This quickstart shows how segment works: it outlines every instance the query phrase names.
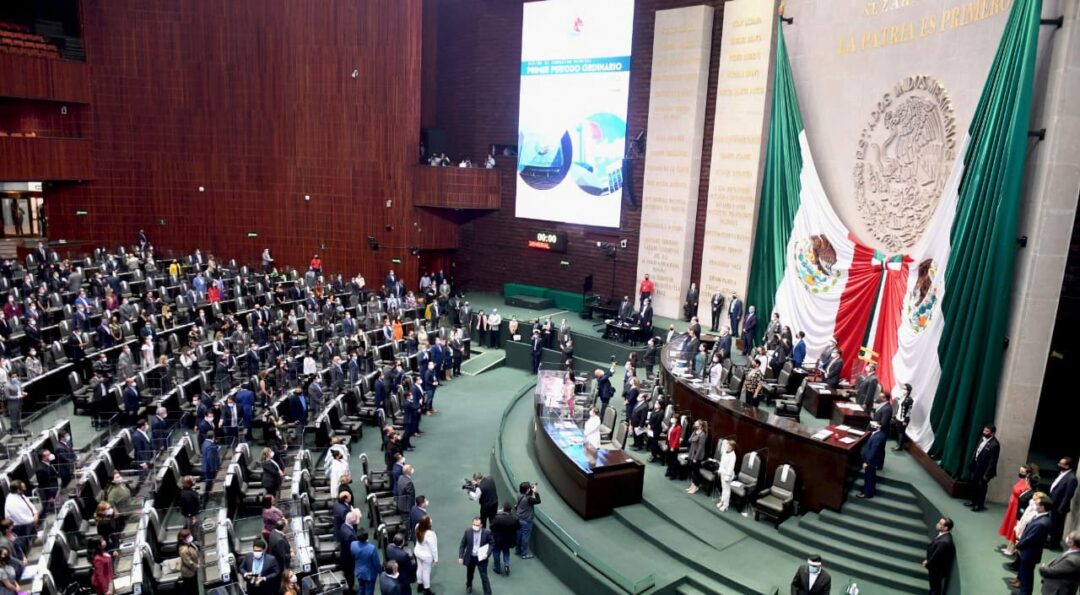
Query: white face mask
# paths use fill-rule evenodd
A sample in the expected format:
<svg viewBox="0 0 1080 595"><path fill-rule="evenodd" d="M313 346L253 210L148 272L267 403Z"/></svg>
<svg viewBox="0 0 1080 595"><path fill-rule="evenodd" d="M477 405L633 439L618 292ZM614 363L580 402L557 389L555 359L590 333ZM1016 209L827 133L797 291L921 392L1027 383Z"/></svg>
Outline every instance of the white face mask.
<svg viewBox="0 0 1080 595"><path fill-rule="evenodd" d="M253 558L257 560L262 558L263 556L263 552L255 551L257 552L253 552Z"/></svg>
<svg viewBox="0 0 1080 595"><path fill-rule="evenodd" d="M194 542L193 536L189 536L185 539L185 543L190 544Z"/></svg>
<svg viewBox="0 0 1080 595"><path fill-rule="evenodd" d="M473 525L472 529L474 532L478 532L481 531L482 527Z"/></svg>

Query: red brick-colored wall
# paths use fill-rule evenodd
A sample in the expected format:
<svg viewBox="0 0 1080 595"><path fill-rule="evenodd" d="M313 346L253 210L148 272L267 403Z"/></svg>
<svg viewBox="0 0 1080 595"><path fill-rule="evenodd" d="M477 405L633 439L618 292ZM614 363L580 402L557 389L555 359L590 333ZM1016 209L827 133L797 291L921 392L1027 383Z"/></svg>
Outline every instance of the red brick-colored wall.
<svg viewBox="0 0 1080 595"><path fill-rule="evenodd" d="M635 291L640 210L624 206L620 231L515 219L515 159L499 158L502 177L502 209L465 222L461 230L461 248L456 256L458 279L472 289L499 289L504 282L520 282L580 292L584 276L594 274L594 290L608 297L612 286L612 261L596 248L596 241L612 242L627 239L627 248L618 251L614 276L616 296ZM482 158L490 144L517 144L520 44L522 25L521 2L502 0L443 0L439 3L437 124L448 133L448 155L456 161L464 157ZM635 12L627 135L631 138L647 125L655 10L707 4L715 7L708 104L706 114L698 220L692 276L697 279L700 267L715 98L716 69L719 55L723 2L719 0L637 0ZM557 228L569 235L568 254L543 253L525 248L528 229L535 227ZM632 177L635 194L640 202L644 159L636 161ZM569 267L560 266L560 260L569 260Z"/></svg>
<svg viewBox="0 0 1080 595"><path fill-rule="evenodd" d="M435 249L457 247L457 225L426 210L412 207L412 169L417 157L420 119L422 0L321 0L315 3L286 0L207 2L200 0L112 0L82 2L82 20L91 85L95 178L88 183L54 185L45 191L51 236L109 245L132 244L140 227L162 251L188 252L195 247L250 263L267 245L279 263L303 267L317 251L328 271L354 274L359 269L370 279L381 279L391 265L410 280L418 267L407 248ZM375 235L382 249L370 251L367 236ZM403 258L403 265L390 264L393 257Z"/></svg>

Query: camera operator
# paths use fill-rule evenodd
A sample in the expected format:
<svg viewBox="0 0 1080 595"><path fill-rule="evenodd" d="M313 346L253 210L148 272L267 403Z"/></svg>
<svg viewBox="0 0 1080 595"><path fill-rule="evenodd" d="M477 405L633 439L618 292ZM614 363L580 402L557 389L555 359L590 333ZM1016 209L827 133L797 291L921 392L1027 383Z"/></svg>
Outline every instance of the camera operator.
<svg viewBox="0 0 1080 595"><path fill-rule="evenodd" d="M515 511L520 524L518 534L516 553L523 559L529 559L533 557L529 552L529 541L534 520L534 506L541 502L536 483L522 482L519 486L519 493Z"/></svg>
<svg viewBox="0 0 1080 595"><path fill-rule="evenodd" d="M480 516L482 527L486 528L488 521L494 518L498 511L498 497L496 485L494 479L489 476L484 476L479 472L475 472L472 479L473 493L480 506Z"/></svg>

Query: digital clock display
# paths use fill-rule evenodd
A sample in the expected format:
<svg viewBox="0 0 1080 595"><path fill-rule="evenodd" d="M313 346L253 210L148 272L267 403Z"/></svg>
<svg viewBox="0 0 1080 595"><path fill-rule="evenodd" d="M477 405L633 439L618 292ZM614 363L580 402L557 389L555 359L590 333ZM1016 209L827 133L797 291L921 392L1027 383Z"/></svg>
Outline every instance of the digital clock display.
<svg viewBox="0 0 1080 595"><path fill-rule="evenodd" d="M564 253L566 250L567 237L565 233L551 230L531 229L529 235L527 242L527 246L534 249L547 251Z"/></svg>

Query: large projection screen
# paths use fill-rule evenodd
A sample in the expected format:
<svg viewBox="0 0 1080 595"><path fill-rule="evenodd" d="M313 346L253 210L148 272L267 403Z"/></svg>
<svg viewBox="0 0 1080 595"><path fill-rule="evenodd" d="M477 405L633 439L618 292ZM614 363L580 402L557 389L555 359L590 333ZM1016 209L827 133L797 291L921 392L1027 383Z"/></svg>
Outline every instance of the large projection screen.
<svg viewBox="0 0 1080 595"><path fill-rule="evenodd" d="M620 227L620 222L634 1L630 0L550 0L524 4L519 109L518 159L515 213L517 217L613 228Z"/></svg>

